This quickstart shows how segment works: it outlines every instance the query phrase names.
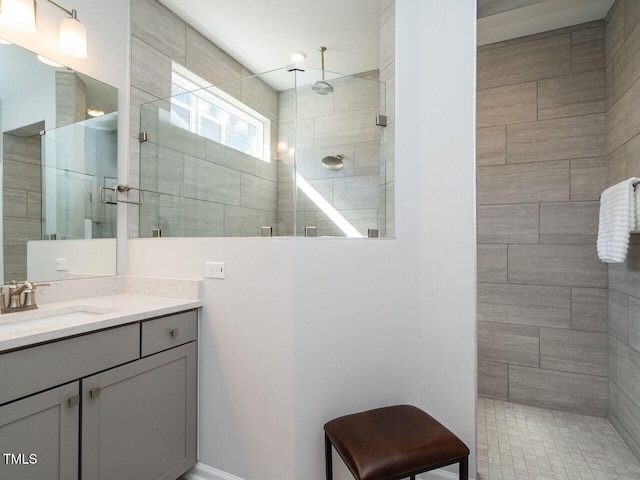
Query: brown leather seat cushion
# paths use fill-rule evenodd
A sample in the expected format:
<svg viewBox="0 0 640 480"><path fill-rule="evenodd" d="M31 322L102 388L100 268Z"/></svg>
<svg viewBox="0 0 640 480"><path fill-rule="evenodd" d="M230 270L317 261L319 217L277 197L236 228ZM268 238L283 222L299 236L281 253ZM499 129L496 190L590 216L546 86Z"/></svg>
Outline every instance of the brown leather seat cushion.
<svg viewBox="0 0 640 480"><path fill-rule="evenodd" d="M331 442L356 478L360 480L380 480L426 470L443 464L456 462L455 460L469 455L469 448L449 430L428 414L416 407L408 405L399 405L376 409L337 418L327 423L324 428Z"/></svg>

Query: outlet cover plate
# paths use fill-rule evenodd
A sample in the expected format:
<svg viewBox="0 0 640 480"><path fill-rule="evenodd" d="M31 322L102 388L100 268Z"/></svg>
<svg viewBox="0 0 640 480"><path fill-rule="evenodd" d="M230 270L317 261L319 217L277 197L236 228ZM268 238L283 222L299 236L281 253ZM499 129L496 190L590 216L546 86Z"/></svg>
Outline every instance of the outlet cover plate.
<svg viewBox="0 0 640 480"><path fill-rule="evenodd" d="M224 262L205 262L205 278L225 279L226 273L226 268Z"/></svg>

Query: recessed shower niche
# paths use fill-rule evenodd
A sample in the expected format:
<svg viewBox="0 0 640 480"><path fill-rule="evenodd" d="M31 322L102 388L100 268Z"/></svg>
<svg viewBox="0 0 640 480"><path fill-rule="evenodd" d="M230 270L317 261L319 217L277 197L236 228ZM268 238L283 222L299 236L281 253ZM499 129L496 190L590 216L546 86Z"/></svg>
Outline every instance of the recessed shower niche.
<svg viewBox="0 0 640 480"><path fill-rule="evenodd" d="M275 236L303 236L312 231L318 236L359 238L386 234L386 134L384 119L386 99L385 84L378 81L378 71L346 76L324 71L325 80L334 90L321 95L311 87L323 79L323 71L310 68L285 68L227 83L211 86L175 63L172 74L172 97L144 104L140 108L140 187L143 191L140 208L139 236L200 237L256 237L268 232Z"/></svg>

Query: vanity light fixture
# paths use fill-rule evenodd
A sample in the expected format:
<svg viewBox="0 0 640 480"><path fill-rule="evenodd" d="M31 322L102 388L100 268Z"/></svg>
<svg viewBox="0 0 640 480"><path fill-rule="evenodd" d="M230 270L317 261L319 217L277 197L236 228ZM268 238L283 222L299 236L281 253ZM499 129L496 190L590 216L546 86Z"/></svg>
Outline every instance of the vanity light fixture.
<svg viewBox="0 0 640 480"><path fill-rule="evenodd" d="M105 112L101 110L97 109L87 109L87 114L92 117L99 117L105 115Z"/></svg>
<svg viewBox="0 0 640 480"><path fill-rule="evenodd" d="M77 18L77 12L75 9L69 10L56 3L51 0L45 0L70 16L62 19L60 23L58 45L60 51L69 56L81 59L87 58L87 29ZM36 33L35 5L35 0L0 0L0 23L10 29L26 33Z"/></svg>
<svg viewBox="0 0 640 480"><path fill-rule="evenodd" d="M24 33L36 33L35 4L35 0L2 0L0 3L0 24L12 30Z"/></svg>

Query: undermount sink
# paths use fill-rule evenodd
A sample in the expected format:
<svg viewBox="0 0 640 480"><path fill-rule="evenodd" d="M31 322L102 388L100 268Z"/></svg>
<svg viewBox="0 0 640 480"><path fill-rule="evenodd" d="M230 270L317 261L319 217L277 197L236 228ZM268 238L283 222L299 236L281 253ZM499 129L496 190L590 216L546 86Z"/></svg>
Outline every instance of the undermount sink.
<svg viewBox="0 0 640 480"><path fill-rule="evenodd" d="M43 320L52 321L65 321L78 319L82 318L93 317L107 313L113 312L114 310L105 308L83 305L74 305L72 306L48 309L46 308L22 312L8 313L0 315L0 324L5 324L17 322L23 323Z"/></svg>

